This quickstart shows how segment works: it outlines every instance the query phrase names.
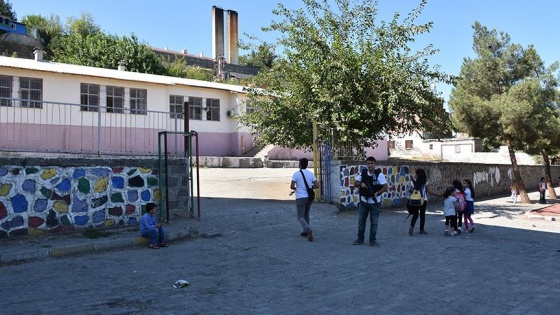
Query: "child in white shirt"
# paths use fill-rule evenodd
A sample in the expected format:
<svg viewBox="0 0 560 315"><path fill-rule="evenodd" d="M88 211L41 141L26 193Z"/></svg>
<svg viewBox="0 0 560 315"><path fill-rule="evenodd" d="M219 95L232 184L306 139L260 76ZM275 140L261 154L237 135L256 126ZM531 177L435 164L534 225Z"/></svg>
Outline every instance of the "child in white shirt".
<svg viewBox="0 0 560 315"><path fill-rule="evenodd" d="M444 205L443 209L445 218L445 236L457 236L457 228L456 211L456 207L458 207L458 201L455 195L455 187L448 187L445 191L443 195ZM449 234L449 225L454 229L453 233Z"/></svg>

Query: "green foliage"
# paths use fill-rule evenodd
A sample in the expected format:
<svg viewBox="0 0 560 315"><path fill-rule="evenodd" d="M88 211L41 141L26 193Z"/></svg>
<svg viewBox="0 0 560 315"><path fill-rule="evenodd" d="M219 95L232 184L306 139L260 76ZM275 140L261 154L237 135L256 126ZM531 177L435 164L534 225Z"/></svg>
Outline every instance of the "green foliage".
<svg viewBox="0 0 560 315"><path fill-rule="evenodd" d="M47 49L53 38L62 36L64 33L64 27L60 20L61 19L57 16L52 15L47 18L40 15L27 15L22 19L22 23L26 24L28 29L32 29L34 28L38 30L40 38Z"/></svg>
<svg viewBox="0 0 560 315"><path fill-rule="evenodd" d="M213 74L212 70L207 69L199 67L192 66L188 66L184 58L177 58L172 62L166 61L167 75L171 76L191 79L208 81L212 81L214 75Z"/></svg>
<svg viewBox="0 0 560 315"><path fill-rule="evenodd" d="M459 78L451 94L449 105L453 112L453 123L455 128L472 136L483 138L487 144L509 143L515 149L529 149L528 144L541 146L551 131L558 129L553 126L558 126L557 93L557 79L554 74L557 68L556 64L546 69L533 46L524 47L510 43L509 34L489 30L477 22L473 25L474 33L473 49L477 55L475 59L465 58ZM554 136L557 140L559 134L555 132ZM532 151L541 151L541 147Z"/></svg>
<svg viewBox="0 0 560 315"><path fill-rule="evenodd" d="M82 36L94 35L101 32L101 30L99 26L95 24L94 19L90 13L82 13L81 18L70 17L67 19L66 26L66 34L78 34Z"/></svg>
<svg viewBox="0 0 560 315"><path fill-rule="evenodd" d="M443 99L432 90L433 83L441 81L450 82L450 77L429 66L427 57L437 52L431 45L420 51L412 51L408 45L414 41L414 37L430 30L432 23L417 25L415 21L425 7L425 0L401 22L400 15L396 13L391 21L376 25L377 2L372 0L363 1L359 4L349 0L336 1L337 8L331 8L326 0L302 0L305 8L290 12L281 3L273 13L282 18L282 22L274 22L263 31L280 33L281 37L270 49L283 48L283 54L277 58L270 69L263 70L254 79L248 95L248 105L257 110L240 117L241 122L257 131L254 136L263 143L270 143L299 148L309 148L312 144L312 120L317 122L319 137L352 144L354 152L359 152L387 135L409 133L419 130L438 133L446 127L447 116L443 109Z"/></svg>
<svg viewBox="0 0 560 315"><path fill-rule="evenodd" d="M259 45L247 55L241 56L239 58L239 64L245 66L249 66L263 68L272 68L273 63L278 57L274 51L274 48L271 44L263 43Z"/></svg>
<svg viewBox="0 0 560 315"><path fill-rule="evenodd" d="M101 32L93 33L85 36L79 33L71 33L67 35L55 38L50 46L53 52L53 60L57 62L81 65L104 68L117 69L119 62L123 62L129 71L135 72L157 74L167 74L166 69L163 65L162 60L148 47L144 44L139 42L136 36L132 35L131 37L110 35Z"/></svg>
<svg viewBox="0 0 560 315"><path fill-rule="evenodd" d="M1 0L0 1L0 15L10 18L13 21L17 21L17 17L16 12L12 9L12 5L9 1Z"/></svg>

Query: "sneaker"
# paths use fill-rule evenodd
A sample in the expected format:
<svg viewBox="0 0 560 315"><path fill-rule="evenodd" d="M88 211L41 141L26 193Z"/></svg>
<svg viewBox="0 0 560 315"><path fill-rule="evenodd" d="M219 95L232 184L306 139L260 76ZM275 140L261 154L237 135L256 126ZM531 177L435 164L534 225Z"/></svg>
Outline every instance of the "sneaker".
<svg viewBox="0 0 560 315"><path fill-rule="evenodd" d="M469 233L473 233L475 229L474 225L469 231Z"/></svg>
<svg viewBox="0 0 560 315"><path fill-rule="evenodd" d="M418 233L421 234L427 235L428 233L426 231L422 230Z"/></svg>
<svg viewBox="0 0 560 315"><path fill-rule="evenodd" d="M312 242L313 240L313 231L310 229L308 229L307 237L309 242Z"/></svg>
<svg viewBox="0 0 560 315"><path fill-rule="evenodd" d="M306 232L302 232L301 231L300 236L305 237L309 236L308 235L308 233Z"/></svg>
<svg viewBox="0 0 560 315"><path fill-rule="evenodd" d="M454 233L458 234L461 234L462 233L461 228L458 228L456 232Z"/></svg>
<svg viewBox="0 0 560 315"><path fill-rule="evenodd" d="M369 245L370 243L370 246L379 246L379 244L375 241L370 241Z"/></svg>
<svg viewBox="0 0 560 315"><path fill-rule="evenodd" d="M449 231L446 230L444 233L444 236L449 236Z"/></svg>
<svg viewBox="0 0 560 315"><path fill-rule="evenodd" d="M411 237L413 234L413 227L409 227L408 233Z"/></svg>
<svg viewBox="0 0 560 315"><path fill-rule="evenodd" d="M456 232L452 233L451 232L450 236L454 237L458 236L458 233Z"/></svg>
<svg viewBox="0 0 560 315"><path fill-rule="evenodd" d="M353 242L353 245L361 245L365 242L364 241L357 239Z"/></svg>

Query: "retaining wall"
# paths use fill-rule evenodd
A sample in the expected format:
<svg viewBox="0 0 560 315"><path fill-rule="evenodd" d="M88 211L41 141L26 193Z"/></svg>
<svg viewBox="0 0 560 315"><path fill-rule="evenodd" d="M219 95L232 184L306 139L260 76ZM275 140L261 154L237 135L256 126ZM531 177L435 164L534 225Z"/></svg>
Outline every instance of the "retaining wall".
<svg viewBox="0 0 560 315"><path fill-rule="evenodd" d="M509 194L513 171L510 165L473 164L461 163L447 163L442 162L432 163L421 162L387 165L381 162L377 165L387 177L389 188L388 192L383 194L383 207L401 207L405 205L409 195L408 192L411 187L411 181L415 169L420 168L425 169L431 189L440 194L449 186L454 179L468 179L472 181L477 198L481 198L499 195ZM333 161L330 166L331 190L332 199L330 202L336 203L348 208L356 207L358 203L358 191L354 187L355 176L366 166L365 162L345 161ZM544 175L544 169L542 165L537 166L531 165L520 165L520 171L527 191L534 191L537 184ZM551 174L552 178L560 177L560 166L551 166Z"/></svg>
<svg viewBox="0 0 560 315"><path fill-rule="evenodd" d="M135 159L119 158L111 159L89 158L17 158L0 158L0 238L67 232L79 229L138 224L147 203L159 200L161 192L158 159ZM189 210L188 176L184 159L168 159L169 175L169 198L170 216L181 215L192 215ZM159 216L165 218L164 207L161 206Z"/></svg>
<svg viewBox="0 0 560 315"><path fill-rule="evenodd" d="M90 158L66 156L53 158L33 157L0 157L0 238L57 233L82 229L131 225L137 225L147 203L160 200L164 180L160 173L158 158ZM453 179L472 179L478 199L508 193L512 175L512 167L505 165L471 164L459 163L408 163L389 165L380 162L378 166L388 178L389 191L384 194L383 203L385 207L401 207L406 202L414 169L423 168L427 171L430 187L441 194ZM353 185L356 175L365 166L364 162L348 161L333 161L330 166L330 202L349 208L356 207L359 195ZM167 160L169 171L167 200L171 216L193 216L193 208L190 204L188 171L185 159ZM265 161L255 158L225 158L205 157L198 160L201 167L297 167L297 161ZM532 190L543 175L543 166L519 166L527 189ZM552 167L552 178L560 177L560 167ZM161 206L159 215L166 219L165 206Z"/></svg>

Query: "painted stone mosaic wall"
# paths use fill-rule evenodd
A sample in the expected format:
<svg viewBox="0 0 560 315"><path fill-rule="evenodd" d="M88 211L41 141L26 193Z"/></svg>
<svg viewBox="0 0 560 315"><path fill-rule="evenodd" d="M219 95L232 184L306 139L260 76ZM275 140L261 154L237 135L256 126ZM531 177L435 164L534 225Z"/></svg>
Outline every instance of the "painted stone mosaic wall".
<svg viewBox="0 0 560 315"><path fill-rule="evenodd" d="M431 190L440 194L449 186L454 179L470 179L473 183L477 198L482 198L504 194L509 196L511 180L514 176L511 166L505 165L472 164L462 163L420 163L412 165L376 165L387 178L389 188L387 192L383 194L383 207L400 207L405 205L409 196L408 190L413 186L411 182L416 169L423 168L426 172ZM338 182L333 183L333 191L337 189L341 199L334 200L347 208L357 207L359 200L358 190L354 188L355 178L367 165L352 165L340 162L331 164L331 172L338 170L338 177L332 172L332 179L338 178ZM527 191L533 191L536 185L544 175L542 166L521 165L519 169ZM560 177L560 167L552 165L551 170L552 179ZM429 201L440 202L437 197Z"/></svg>
<svg viewBox="0 0 560 315"><path fill-rule="evenodd" d="M141 167L60 167L50 166L40 167L0 166L0 238L49 233L56 233L89 227L109 226L131 224L137 224L142 213L142 208L149 202L159 199L157 170Z"/></svg>
<svg viewBox="0 0 560 315"><path fill-rule="evenodd" d="M388 166L378 165L377 168L379 168L385 176L388 182L388 191L383 194L383 206L398 206L407 201L409 195L407 194L413 174L411 174L409 166ZM340 194L341 198L340 203L348 207L355 207L358 205L359 199L358 189L355 189L354 185L355 177L367 166L363 165L342 165L340 168Z"/></svg>

